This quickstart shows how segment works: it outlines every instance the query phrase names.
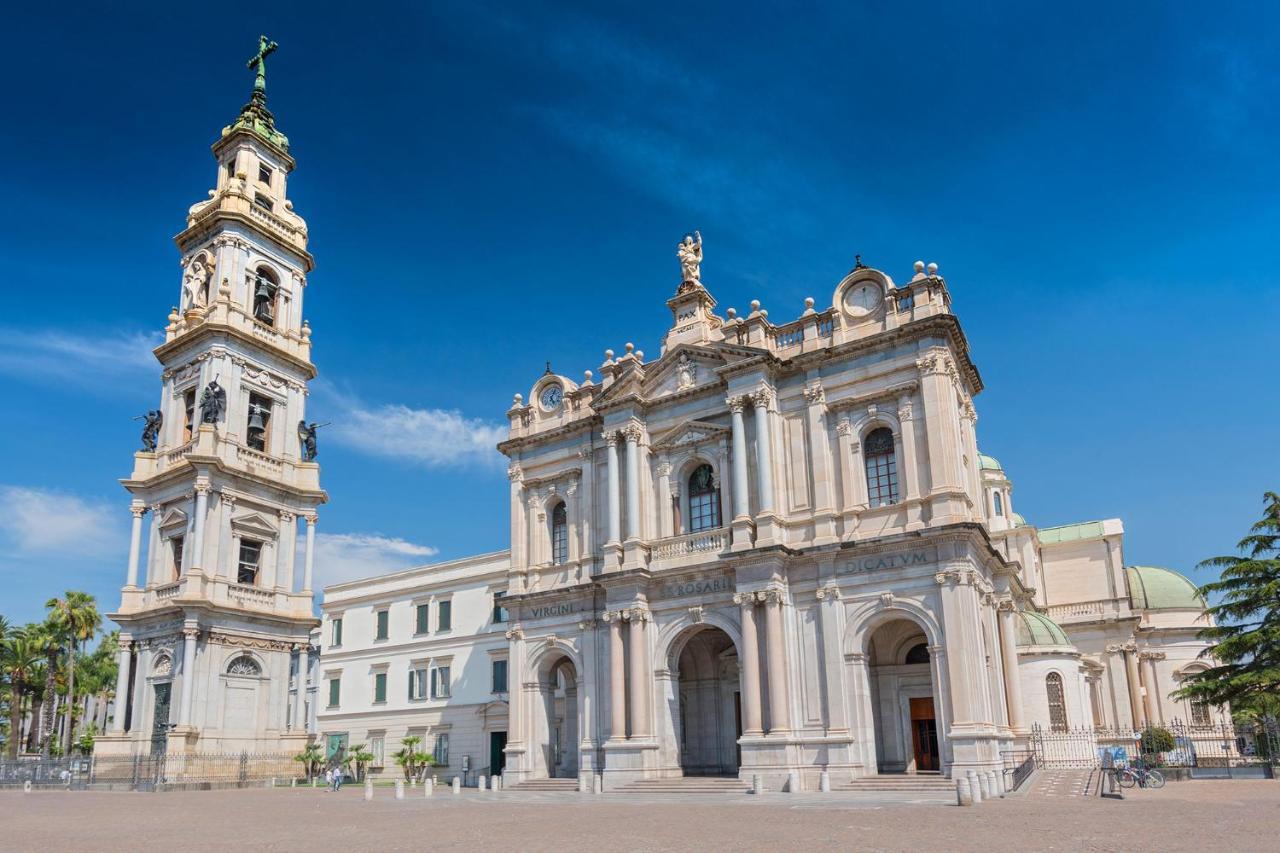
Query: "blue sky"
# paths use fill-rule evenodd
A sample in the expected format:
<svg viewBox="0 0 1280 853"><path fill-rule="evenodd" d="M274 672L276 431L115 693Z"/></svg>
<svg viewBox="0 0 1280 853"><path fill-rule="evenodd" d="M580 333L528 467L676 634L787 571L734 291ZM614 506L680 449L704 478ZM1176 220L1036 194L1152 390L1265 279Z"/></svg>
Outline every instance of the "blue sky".
<svg viewBox="0 0 1280 853"><path fill-rule="evenodd" d="M7 10L0 66L10 83L0 150L0 401L0 614L31 620L51 594L82 587L113 608L125 573L129 500L116 481L130 471L140 414L158 400L159 372L148 352L180 290L174 235L216 177L208 147L246 99L252 80L244 65L261 30L281 44L269 67L269 102L298 159L290 196L308 223L317 264L306 299L321 379L313 388L310 415L347 425L322 435L323 482L333 499L321 512L321 579L332 580L507 546L507 483L495 443L513 392L526 392L547 361L574 378L629 340L655 356L678 274L673 245L694 227L705 237L704 280L724 308L760 299L777 322L797 316L807 295L824 305L855 255L903 280L916 258L939 263L988 388L977 400L981 449L1000 458L1015 482L1015 508L1041 526L1117 515L1126 521L1126 560L1190 570L1200 558L1230 551L1277 482L1274 336L1280 301L1272 265L1280 212L1274 139L1280 130L1280 7L1263 4L787 4L633 4L630 9L521 4L82 5L76 14L30 3Z"/></svg>

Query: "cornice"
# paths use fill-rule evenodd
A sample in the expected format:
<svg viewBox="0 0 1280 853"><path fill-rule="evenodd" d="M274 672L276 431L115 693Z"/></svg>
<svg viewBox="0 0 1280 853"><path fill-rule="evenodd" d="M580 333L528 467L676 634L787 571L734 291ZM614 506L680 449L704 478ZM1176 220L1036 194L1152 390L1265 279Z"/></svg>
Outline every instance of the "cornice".
<svg viewBox="0 0 1280 853"><path fill-rule="evenodd" d="M221 334L250 345L252 351L266 352L281 359L301 372L306 382L315 379L318 374L317 368L310 361L302 359L252 336L237 328L228 324L206 321L169 341L162 343L153 350L154 354L164 365L185 347L203 343L204 338L216 338Z"/></svg>

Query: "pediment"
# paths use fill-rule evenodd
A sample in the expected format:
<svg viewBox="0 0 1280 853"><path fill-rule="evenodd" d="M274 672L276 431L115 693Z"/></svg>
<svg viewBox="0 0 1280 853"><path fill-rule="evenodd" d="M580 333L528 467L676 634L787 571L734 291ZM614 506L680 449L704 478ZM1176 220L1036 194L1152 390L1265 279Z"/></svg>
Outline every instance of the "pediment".
<svg viewBox="0 0 1280 853"><path fill-rule="evenodd" d="M674 449L682 447L697 446L705 443L716 442L730 435L730 430L719 425L701 421L691 420L663 433L652 442L652 447L656 449Z"/></svg>
<svg viewBox="0 0 1280 853"><path fill-rule="evenodd" d="M165 512L161 519L159 526L163 529L181 526L185 527L188 519L187 515L181 510L175 507L170 507Z"/></svg>
<svg viewBox="0 0 1280 853"><path fill-rule="evenodd" d="M643 398L643 381L644 373L643 368L633 365L629 365L623 374L619 377L595 399L593 406L598 409L632 395Z"/></svg>
<svg viewBox="0 0 1280 853"><path fill-rule="evenodd" d="M647 399L655 399L702 386L720 383L720 378L716 371L726 363L716 350L681 344L667 353L652 367L644 385L644 394Z"/></svg>
<svg viewBox="0 0 1280 853"><path fill-rule="evenodd" d="M248 512L242 515L233 517L231 523L234 528L240 531L257 533L269 536L276 536L277 528L264 516L256 512Z"/></svg>

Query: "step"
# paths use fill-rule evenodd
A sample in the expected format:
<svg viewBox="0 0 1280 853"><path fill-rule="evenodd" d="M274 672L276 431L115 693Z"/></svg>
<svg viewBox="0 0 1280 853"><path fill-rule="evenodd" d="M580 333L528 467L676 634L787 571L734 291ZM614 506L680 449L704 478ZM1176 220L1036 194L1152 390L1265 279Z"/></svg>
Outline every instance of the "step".
<svg viewBox="0 0 1280 853"><path fill-rule="evenodd" d="M674 777L653 779L638 780L619 788L621 792L640 793L712 794L741 794L750 791L749 785L738 778L708 777Z"/></svg>
<svg viewBox="0 0 1280 853"><path fill-rule="evenodd" d="M526 791L555 791L574 792L578 791L579 783L577 779L558 779L532 779L510 786L509 790Z"/></svg>

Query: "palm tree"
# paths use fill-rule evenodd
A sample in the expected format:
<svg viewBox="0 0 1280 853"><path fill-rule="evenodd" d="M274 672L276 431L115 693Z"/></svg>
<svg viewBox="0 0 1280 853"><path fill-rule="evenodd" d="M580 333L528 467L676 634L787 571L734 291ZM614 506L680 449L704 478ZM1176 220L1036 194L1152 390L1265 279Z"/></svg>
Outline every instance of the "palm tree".
<svg viewBox="0 0 1280 853"><path fill-rule="evenodd" d="M35 670L44 659L44 648L40 643L36 631L30 630L33 626L9 632L0 646L0 658L4 670L8 675L10 690L8 751L10 759L16 759L20 750L22 709L25 691L32 678Z"/></svg>
<svg viewBox="0 0 1280 853"><path fill-rule="evenodd" d="M47 759L51 753L56 707L56 692L58 668L58 657L61 650L61 636L57 625L48 621L35 627L34 638L45 658L45 678L41 708L40 739L39 745L42 756Z"/></svg>
<svg viewBox="0 0 1280 853"><path fill-rule="evenodd" d="M67 688L68 704L64 734L60 741L69 747L72 740L75 662L76 651L79 642L90 640L102 624L102 618L96 607L96 600L89 594L81 591L67 590L62 598L53 598L46 602L46 607L50 612L50 619L67 640L67 665L68 669Z"/></svg>

